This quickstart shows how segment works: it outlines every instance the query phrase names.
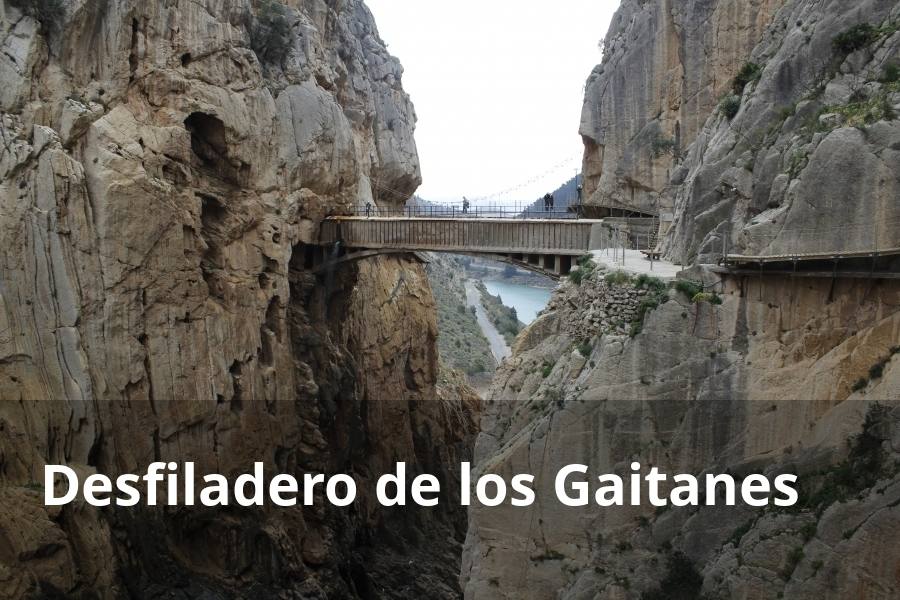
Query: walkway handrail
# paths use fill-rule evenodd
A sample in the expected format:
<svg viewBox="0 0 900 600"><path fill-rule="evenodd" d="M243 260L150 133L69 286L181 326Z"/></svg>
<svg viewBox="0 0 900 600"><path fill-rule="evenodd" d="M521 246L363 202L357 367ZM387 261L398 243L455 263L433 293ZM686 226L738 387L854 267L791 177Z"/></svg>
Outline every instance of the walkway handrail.
<svg viewBox="0 0 900 600"><path fill-rule="evenodd" d="M534 219L557 220L575 220L580 218L579 213L573 210L563 209L541 210L506 207L471 207L465 210L456 207L446 206L411 206L401 209L387 209L374 207L358 208L347 216L377 218L417 218L478 219Z"/></svg>
<svg viewBox="0 0 900 600"><path fill-rule="evenodd" d="M545 254L579 256L590 250L592 235L603 222L586 220L564 219L519 220L484 217L473 219L462 217L456 219L413 217L343 217L326 218L320 231L320 242L325 245L339 242L348 248L403 248L415 250L446 251L463 250L482 253Z"/></svg>
<svg viewBox="0 0 900 600"><path fill-rule="evenodd" d="M727 254L724 259L725 264L740 263L762 263L819 260L833 260L900 255L900 248L885 248L887 249L852 251L844 251L784 254L772 255L751 255Z"/></svg>

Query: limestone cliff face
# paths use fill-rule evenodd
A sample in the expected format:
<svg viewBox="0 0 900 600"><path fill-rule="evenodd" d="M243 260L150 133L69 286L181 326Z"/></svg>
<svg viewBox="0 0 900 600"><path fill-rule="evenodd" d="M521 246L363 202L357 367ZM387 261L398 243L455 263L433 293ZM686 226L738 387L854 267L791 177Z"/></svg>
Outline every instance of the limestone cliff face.
<svg viewBox="0 0 900 600"><path fill-rule="evenodd" d="M653 283L623 282L601 266L558 289L546 313L518 338L513 357L500 368L486 403L476 450L477 469L502 474L535 473L540 501L528 509L471 507L462 576L467 598L630 598L651 597L766 598L876 598L897 596L900 561L890 542L900 522L900 437L900 286L891 280L814 277L722 277L699 265L681 276L717 293L698 297L685 280L680 291ZM673 2L624 2L608 36L607 57L588 82L583 127L588 203L652 213L670 211L674 224L664 243L668 257L688 265L716 262L726 233L733 252L756 254L849 251L898 246L897 78L899 5L894 2ZM740 507L655 510L651 507L567 509L555 500L552 478L565 464L589 464L592 475L628 472L632 460L668 473L797 473L803 490L797 508L787 512ZM732 116L717 107L720 97L736 87L735 73L752 61ZM850 44L835 43L841 34L862 21ZM670 25L688 13L684 29ZM713 45L714 32L732 31Z"/></svg>
<svg viewBox="0 0 900 600"><path fill-rule="evenodd" d="M897 593L897 554L882 552L897 532L900 473L897 469L900 375L900 285L839 280L829 301L830 281L781 279L727 283L721 306L692 302L679 292L647 316L642 332L632 338L602 324L625 294L636 294L631 284L607 286L599 269L578 286L564 283L546 313L520 336L513 358L500 368L486 403L475 454L479 470L509 477L518 473L535 473L538 501L531 508L472 507L462 575L468 598L635 598L667 584L668 565L680 551L697 574L692 592L714 598L755 597L878 597ZM655 510L648 504L634 508L566 508L555 500L554 477L563 466L575 463L589 465L592 474L627 473L632 460L667 473L799 473L807 491L799 509L788 514L756 511L747 507ZM852 441L876 401L890 408L879 417L876 448L879 468L871 467L872 481L840 481L836 474L852 461Z"/></svg>
<svg viewBox="0 0 900 600"><path fill-rule="evenodd" d="M749 58L759 66L758 82L752 80L742 89L739 110L730 121L720 110L707 120L664 194L675 207L675 222L666 245L669 257L686 262L712 262L721 252L723 236L734 253L756 255L847 252L862 253L900 248L900 178L900 122L896 118L900 93L894 70L898 60L900 8L895 1L877 0L849 3L836 0L825 3L788 1Z"/></svg>
<svg viewBox="0 0 900 600"><path fill-rule="evenodd" d="M730 88L732 79L746 61L761 35L785 0L768 0L695 2L624 0L616 14L604 42L604 62L596 68L587 81L580 132L585 142L584 166L585 202L588 206L624 208L652 214L672 211L672 205L661 195L677 166L679 157L694 140L720 96Z"/></svg>
<svg viewBox="0 0 900 600"><path fill-rule="evenodd" d="M95 512L85 505L47 512L36 485L46 461L114 474L144 468L151 460L196 461L201 471L236 474L261 459L275 472L352 472L363 490L397 459L450 480L474 429L471 399L437 389L434 302L422 266L406 258L380 258L323 275L310 271L308 252L322 218L373 200L381 205L404 201L420 183L412 106L401 86L402 69L386 50L361 0L146 2L129 0L6 2L0 3L0 136L0 474L0 597L58 594L74 597L222 597L239 588L255 597L404 597L423 592L453 596L458 536L465 518L458 510L389 514L378 510L368 496L353 510ZM411 570L420 576L413 585L400 583Z"/></svg>

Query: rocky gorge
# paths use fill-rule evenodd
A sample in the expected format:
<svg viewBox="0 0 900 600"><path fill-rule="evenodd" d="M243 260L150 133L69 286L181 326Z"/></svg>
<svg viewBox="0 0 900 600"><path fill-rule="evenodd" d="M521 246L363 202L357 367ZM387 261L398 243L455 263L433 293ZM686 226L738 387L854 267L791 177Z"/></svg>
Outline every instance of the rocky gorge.
<svg viewBox="0 0 900 600"><path fill-rule="evenodd" d="M480 473L536 473L537 497L552 498L555 473L569 463L589 464L592 472L625 474L633 460L666 473L797 474L802 498L792 511L735 507L572 509L548 501L525 508L471 508L462 577L466 598L890 598L900 593L900 559L892 549L900 524L900 288L894 279L783 275L727 275L715 267L725 249L749 256L830 252L855 253L900 247L898 79L900 5L891 1L679 2L624 0L606 37L604 61L588 78L581 129L585 144L585 204L596 217L617 209L660 218L662 256L686 267L674 283L630 275L589 259L555 293L548 310L518 338L512 358L501 366L486 400L475 452Z"/></svg>
<svg viewBox="0 0 900 600"><path fill-rule="evenodd" d="M900 3L886 0L623 1L605 41L604 61L587 80L582 123L586 206L600 217L612 209L660 217L663 256L686 267L674 283L628 275L588 257L557 289L546 311L518 336L483 403L463 380L440 369L435 298L424 266L414 255L380 255L330 271L317 270L314 245L321 220L366 206L401 208L421 182L413 106L402 85L402 67L388 52L362 0L5 0L0 3L0 556L0 598L600 598L890 598L898 595L900 516L900 287L895 279L790 275L730 276L714 268L725 245L749 255L900 248ZM399 461L439 477L446 492L438 509L383 508L368 494L348 510L331 507L206 510L184 506L100 510L81 502L61 508L43 506L42 466L64 462L82 474L138 472L152 461L195 461L200 471L237 475L261 459L271 471L350 473L364 490ZM798 474L802 496L796 507L566 508L552 501L553 474L568 463L590 464L592 472L624 473L633 460L671 473ZM478 473L534 473L539 501L529 507L457 506L458 464L473 458Z"/></svg>

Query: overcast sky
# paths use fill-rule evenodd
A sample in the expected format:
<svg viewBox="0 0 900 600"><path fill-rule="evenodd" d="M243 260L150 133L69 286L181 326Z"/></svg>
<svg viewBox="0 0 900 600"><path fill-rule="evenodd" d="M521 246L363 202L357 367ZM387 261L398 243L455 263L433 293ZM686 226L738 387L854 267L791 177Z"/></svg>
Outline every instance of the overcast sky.
<svg viewBox="0 0 900 600"><path fill-rule="evenodd" d="M403 84L414 102L418 118L416 134L424 181L418 195L433 201L459 200L464 195L473 200L517 187L499 198L500 203L529 202L569 180L580 166L582 146L578 131L585 82L593 67L602 60L598 42L604 37L619 0L452 0L366 0L389 51L400 59L405 69Z"/></svg>

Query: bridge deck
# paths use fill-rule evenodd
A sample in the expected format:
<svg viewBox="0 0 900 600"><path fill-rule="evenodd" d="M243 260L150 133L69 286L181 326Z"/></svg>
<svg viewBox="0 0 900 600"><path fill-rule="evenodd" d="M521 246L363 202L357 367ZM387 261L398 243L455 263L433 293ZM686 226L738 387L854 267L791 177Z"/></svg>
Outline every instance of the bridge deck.
<svg viewBox="0 0 900 600"><path fill-rule="evenodd" d="M580 256L590 251L592 228L603 221L585 220L492 219L335 217L325 221L322 228L321 243L328 244L339 242L348 248L421 250L426 251L506 254Z"/></svg>

